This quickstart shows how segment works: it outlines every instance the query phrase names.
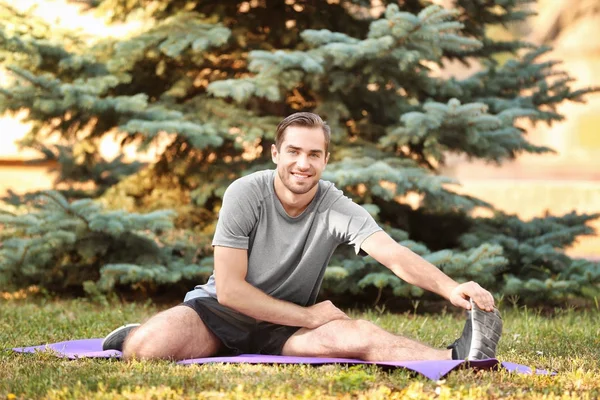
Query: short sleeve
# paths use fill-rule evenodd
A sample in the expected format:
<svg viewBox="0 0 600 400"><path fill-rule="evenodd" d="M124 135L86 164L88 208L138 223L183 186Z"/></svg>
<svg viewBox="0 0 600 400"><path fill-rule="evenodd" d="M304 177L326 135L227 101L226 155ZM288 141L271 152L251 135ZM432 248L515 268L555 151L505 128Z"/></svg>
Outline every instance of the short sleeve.
<svg viewBox="0 0 600 400"><path fill-rule="evenodd" d="M249 238L258 218L258 205L261 199L255 199L255 192L248 183L239 180L233 182L224 193L222 205L220 209L215 232L212 243L213 246L220 246L244 249L248 249L249 245Z"/></svg>
<svg viewBox="0 0 600 400"><path fill-rule="evenodd" d="M329 211L329 216L328 220L330 231L342 243L348 244L354 247L356 254L365 256L367 254L360 249L363 241L376 232L383 230L365 209L345 196L341 196L338 200L333 203Z"/></svg>

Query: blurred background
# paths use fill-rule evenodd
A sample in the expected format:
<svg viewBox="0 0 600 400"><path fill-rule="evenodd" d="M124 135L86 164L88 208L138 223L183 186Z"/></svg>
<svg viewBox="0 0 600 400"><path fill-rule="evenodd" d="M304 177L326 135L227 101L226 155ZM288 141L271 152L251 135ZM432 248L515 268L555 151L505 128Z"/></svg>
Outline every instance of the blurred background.
<svg viewBox="0 0 600 400"><path fill-rule="evenodd" d="M600 124L600 94L591 94L586 104L567 103L559 105L559 112L566 116L565 121L549 126L542 124L528 127L528 137L534 144L549 146L557 152L552 155L524 155L512 162L506 162L500 167L449 155L447 164L442 173L460 181L463 193L471 194L491 203L500 209L527 219L549 213L560 214L573 210L581 212L600 212L600 136L597 128ZM562 68L576 79L575 85L579 87L600 86L600 0L540 0L535 7L538 14L525 24L499 29L495 35L526 39L540 45L546 44L555 48L548 57L563 60ZM27 161L37 157L35 153L19 149L17 142L28 131L28 126L21 121L23 114L0 116L0 195L4 195L9 189L19 194L34 190L51 188L54 177L51 163L28 165ZM24 10L36 6L35 13L62 28L77 29L97 37L117 37L139 27L134 23L106 25L92 14L81 12L81 4L64 0L15 0L13 5ZM582 237L567 253L571 256L600 259L600 235ZM119 151L116 141L106 138L100 149L106 159L116 157ZM445 69L443 73L463 77L472 73L477 66L468 67L458 64ZM124 149L129 159L152 160L159 151L155 149L142 154L136 153L134 148ZM596 220L591 225L600 231L600 221ZM373 12L378 12L377 1L373 1ZM0 83L6 78L0 68ZM444 5L444 0L436 2Z"/></svg>

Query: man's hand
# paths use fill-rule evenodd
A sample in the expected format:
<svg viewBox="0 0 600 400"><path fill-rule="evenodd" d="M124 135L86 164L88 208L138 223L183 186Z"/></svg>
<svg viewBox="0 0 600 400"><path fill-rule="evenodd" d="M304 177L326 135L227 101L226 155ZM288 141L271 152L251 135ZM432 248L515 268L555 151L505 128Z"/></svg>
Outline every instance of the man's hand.
<svg viewBox="0 0 600 400"><path fill-rule="evenodd" d="M494 299L490 292L484 289L478 284L476 282L470 281L459 285L454 288L451 293L449 299L453 305L469 310L471 307L469 299L473 299L475 303L481 309L489 312L493 311L494 303Z"/></svg>
<svg viewBox="0 0 600 400"><path fill-rule="evenodd" d="M334 320L351 319L345 313L335 306L332 302L327 300L322 302L317 303L307 308L311 316L311 317L308 323L305 327L310 329L314 329Z"/></svg>

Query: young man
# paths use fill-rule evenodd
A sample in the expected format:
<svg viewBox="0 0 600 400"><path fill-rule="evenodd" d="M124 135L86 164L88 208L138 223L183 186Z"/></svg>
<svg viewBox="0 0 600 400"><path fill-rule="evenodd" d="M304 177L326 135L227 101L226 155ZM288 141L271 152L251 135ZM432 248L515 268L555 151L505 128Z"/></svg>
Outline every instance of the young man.
<svg viewBox="0 0 600 400"><path fill-rule="evenodd" d="M303 112L290 115L278 125L275 144L270 150L277 169L254 173L234 181L225 192L214 238L214 273L206 284L198 286L187 294L182 304L160 313L141 325L133 324L118 328L105 338L102 348L121 350L126 359L182 359L247 353L304 356L357 358L370 361L468 359L493 358L501 333L502 323L491 294L474 282L459 284L431 264L390 238L364 209L350 200L330 182L319 180L329 158L330 127L317 115ZM462 336L446 349L436 349L407 338L392 334L367 321L351 319L329 301L315 303L325 270L334 249L341 244L351 244L358 254L368 254L405 281L441 295L456 306L470 310Z"/></svg>

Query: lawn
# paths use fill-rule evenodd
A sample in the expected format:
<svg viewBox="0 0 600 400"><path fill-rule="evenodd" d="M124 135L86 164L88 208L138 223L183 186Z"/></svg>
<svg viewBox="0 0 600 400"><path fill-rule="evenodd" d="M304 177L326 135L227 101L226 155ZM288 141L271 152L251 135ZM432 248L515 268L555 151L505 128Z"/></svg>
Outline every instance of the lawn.
<svg viewBox="0 0 600 400"><path fill-rule="evenodd" d="M504 372L460 370L451 373L443 380L435 382L403 370L388 372L372 366L353 366L331 365L319 367L301 366L206 365L179 366L169 362L124 362L112 360L84 359L73 361L60 359L48 354L24 355L5 350L0 351L0 398L98 399L111 398L144 399L174 398L295 399L359 398L378 399L398 398L479 399L485 398L542 399L600 398L600 313L597 307L585 310L559 309L546 313L501 303L505 328L498 354L498 359L556 371L556 376L530 376ZM104 304L83 300L55 300L43 297L35 299L0 299L0 349L81 338L101 337L119 324L143 320L166 306L112 302ZM463 318L457 313L422 314L416 313L393 314L385 312L371 311L367 312L349 312L352 316L368 319L391 331L403 334L437 346L445 346L461 332Z"/></svg>

